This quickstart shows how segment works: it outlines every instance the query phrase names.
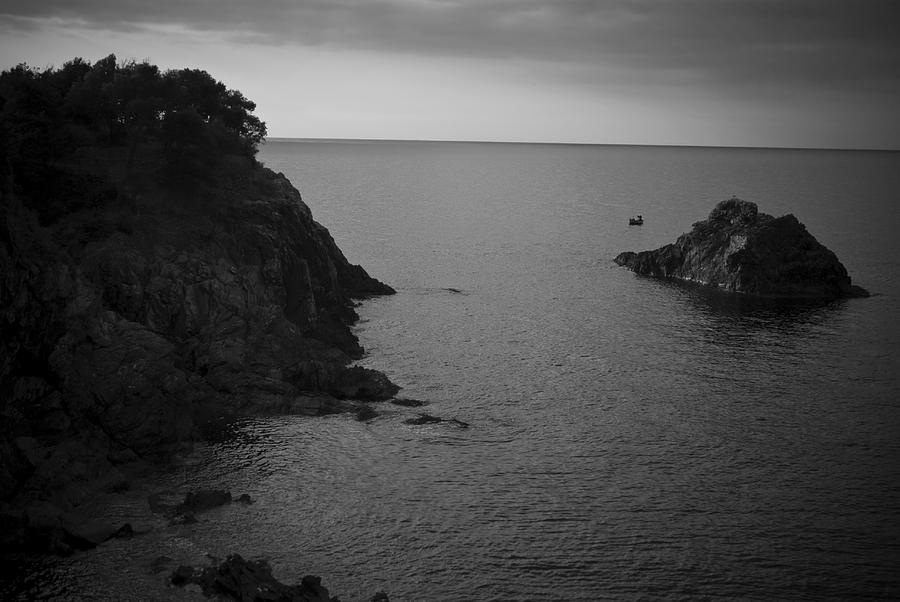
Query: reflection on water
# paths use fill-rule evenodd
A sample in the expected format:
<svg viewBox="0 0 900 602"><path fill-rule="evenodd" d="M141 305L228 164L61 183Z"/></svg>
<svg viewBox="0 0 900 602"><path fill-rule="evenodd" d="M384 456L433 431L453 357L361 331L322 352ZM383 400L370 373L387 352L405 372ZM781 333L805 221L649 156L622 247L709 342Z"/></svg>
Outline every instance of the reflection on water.
<svg viewBox="0 0 900 602"><path fill-rule="evenodd" d="M719 290L691 283L674 280L653 280L657 285L671 289L674 296L684 299L690 304L685 310L699 313L713 321L720 321L724 330L765 329L774 329L784 332L828 320L829 316L844 309L848 300L783 299L771 298L762 298Z"/></svg>

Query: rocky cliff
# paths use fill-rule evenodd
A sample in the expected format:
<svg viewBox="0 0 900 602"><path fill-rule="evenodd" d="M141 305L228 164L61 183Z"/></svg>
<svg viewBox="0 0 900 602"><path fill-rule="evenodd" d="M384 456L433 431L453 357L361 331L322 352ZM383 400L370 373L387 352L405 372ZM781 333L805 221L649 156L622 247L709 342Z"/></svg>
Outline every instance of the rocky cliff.
<svg viewBox="0 0 900 602"><path fill-rule="evenodd" d="M259 413L299 413L313 415L353 408L354 400L386 399L398 389L380 373L347 365L363 351L348 327L356 318L352 299L394 291L348 261L287 179L256 164L202 202L151 186L123 185L116 202L68 214L46 226L11 192L4 193L0 205L0 502L51 496L61 504L78 500L95 483L120 479L115 466L140 458L164 456L184 446L200 434L205 423L220 416Z"/></svg>
<svg viewBox="0 0 900 602"><path fill-rule="evenodd" d="M615 262L643 275L684 280L735 292L764 297L829 299L869 295L863 288L852 285L849 275L834 253L819 243L792 214L776 218L758 211L756 204L735 198L718 203L706 220L695 223L691 231L681 236L673 243L654 250L638 252L624 252L615 258Z"/></svg>

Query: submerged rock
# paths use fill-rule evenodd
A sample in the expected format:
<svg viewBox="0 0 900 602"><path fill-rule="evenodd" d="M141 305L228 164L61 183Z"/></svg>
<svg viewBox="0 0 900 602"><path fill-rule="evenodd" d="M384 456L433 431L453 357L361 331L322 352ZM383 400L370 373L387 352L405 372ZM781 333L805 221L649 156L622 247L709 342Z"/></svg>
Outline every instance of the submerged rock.
<svg viewBox="0 0 900 602"><path fill-rule="evenodd" d="M755 203L733 198L718 203L706 220L694 224L691 231L679 237L676 242L654 250L621 253L613 261L641 275L684 280L739 293L763 297L825 299L868 296L868 292L852 283L849 275L834 253L819 243L793 215L786 215L778 218L759 212Z"/></svg>
<svg viewBox="0 0 900 602"><path fill-rule="evenodd" d="M183 502L177 508L181 513L188 512L200 512L224 505L232 502L232 496L229 491L221 490L197 490L199 491L187 493Z"/></svg>
<svg viewBox="0 0 900 602"><path fill-rule="evenodd" d="M407 407L419 407L423 406L427 404L427 402L420 400L409 398L396 398L390 401L390 403L395 405Z"/></svg>
<svg viewBox="0 0 900 602"><path fill-rule="evenodd" d="M169 522L169 525L190 525L198 523L199 521L195 514L188 512L175 515Z"/></svg>
<svg viewBox="0 0 900 602"><path fill-rule="evenodd" d="M176 504L163 501L164 493L156 493L148 496L147 501L151 511L172 518L171 524L191 524L197 522L196 514L231 503L238 503L244 505L255 503L247 493L234 498L228 490L212 490L201 490L186 493L182 502Z"/></svg>
<svg viewBox="0 0 900 602"><path fill-rule="evenodd" d="M361 406L356 412L356 419L359 421L364 422L375 418L379 416L379 413L372 408L368 406Z"/></svg>
<svg viewBox="0 0 900 602"><path fill-rule="evenodd" d="M420 413L417 417L408 419L404 421L405 424L414 425L438 424L443 423L459 427L460 428L468 428L469 424L454 418L448 419L435 416L425 413Z"/></svg>

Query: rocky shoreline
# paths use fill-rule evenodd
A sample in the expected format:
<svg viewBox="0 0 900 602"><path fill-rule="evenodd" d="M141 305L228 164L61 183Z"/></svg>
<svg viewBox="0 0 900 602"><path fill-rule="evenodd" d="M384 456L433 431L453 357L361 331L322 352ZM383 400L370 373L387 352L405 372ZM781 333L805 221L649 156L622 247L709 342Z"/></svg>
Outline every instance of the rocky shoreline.
<svg viewBox="0 0 900 602"><path fill-rule="evenodd" d="M162 70L148 62L122 61L111 55L92 64L77 57L57 68L35 69L23 64L0 73L0 545L5 559L70 555L115 540L157 535L164 529L198 523L197 513L234 502L253 504L247 495L233 500L228 491L152 491L148 489L201 442L220 436L223 425L251 416L351 413L364 422L380 415L371 402L393 400L398 406L417 407L425 402L395 398L400 388L380 372L352 364L364 353L350 326L359 318L354 308L359 299L396 292L347 259L286 177L257 162L256 153L267 132L251 101L199 69ZM236 599L333 600L317 578L306 577L297 587L275 582L267 565L232 554L221 566L176 569L172 581ZM126 522L103 513L120 502L131 508ZM414 424L467 425L423 415ZM150 568L153 575L170 567L159 557ZM0 596L19 596L1 580Z"/></svg>
<svg viewBox="0 0 900 602"><path fill-rule="evenodd" d="M189 449L210 423L250 415L284 414L316 415L367 410L367 402L391 399L400 389L379 372L349 364L364 353L349 327L357 318L353 300L395 292L346 260L326 229L314 221L299 193L284 176L259 166L215 206L178 204L154 192L132 194L128 206L72 215L45 227L13 194L3 193L0 229L0 390L3 396L0 436L0 515L3 549L66 554L97 545L112 536L130 536L130 526L104 524L84 515L79 508L99 492L126 489L147 462L161 462Z"/></svg>

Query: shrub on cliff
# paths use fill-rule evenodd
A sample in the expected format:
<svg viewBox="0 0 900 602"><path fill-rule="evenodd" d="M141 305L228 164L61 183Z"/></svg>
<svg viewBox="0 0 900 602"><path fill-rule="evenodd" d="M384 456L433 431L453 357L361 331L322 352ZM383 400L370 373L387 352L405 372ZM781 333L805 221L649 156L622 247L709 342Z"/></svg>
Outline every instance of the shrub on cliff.
<svg viewBox="0 0 900 602"><path fill-rule="evenodd" d="M44 222L53 222L65 213L115 198L114 185L136 174L153 175L157 181L182 189L213 181L221 173L224 158L239 157L248 168L254 166L257 146L266 136L266 125L252 113L256 104L199 69L184 69L161 72L157 66L144 62L127 61L119 64L113 54L92 64L77 57L57 69L38 70L22 64L0 73L0 191L16 191L27 205L38 210Z"/></svg>

